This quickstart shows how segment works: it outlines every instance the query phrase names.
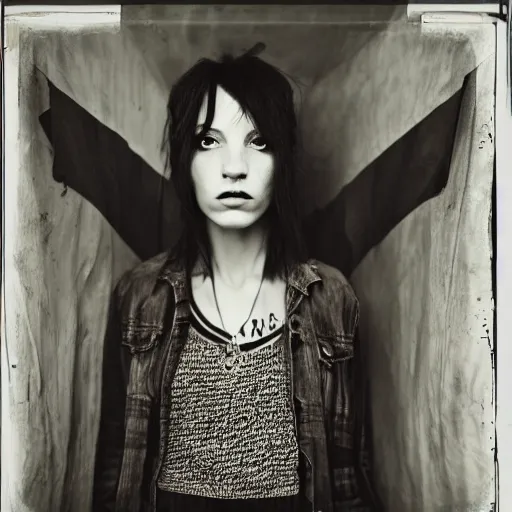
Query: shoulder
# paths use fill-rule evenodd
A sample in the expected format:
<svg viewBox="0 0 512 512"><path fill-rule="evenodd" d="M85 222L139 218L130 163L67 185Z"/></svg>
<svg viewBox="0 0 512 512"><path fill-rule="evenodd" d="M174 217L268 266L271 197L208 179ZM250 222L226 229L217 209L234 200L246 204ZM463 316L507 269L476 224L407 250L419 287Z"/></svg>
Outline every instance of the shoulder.
<svg viewBox="0 0 512 512"><path fill-rule="evenodd" d="M158 283L161 276L166 268L172 267L172 263L170 251L165 251L150 259L145 260L123 274L115 287L114 296L120 310L125 309L131 303L130 309L133 309L135 303L143 303L154 291Z"/></svg>
<svg viewBox="0 0 512 512"><path fill-rule="evenodd" d="M311 267L317 274L320 280L311 287L310 300L315 328L332 333L342 333L346 336L352 337L359 322L359 302L353 288L343 273L336 268L316 260L310 260Z"/></svg>
<svg viewBox="0 0 512 512"><path fill-rule="evenodd" d="M321 288L322 292L326 294L345 298L346 300L358 302L355 292L346 276L338 269L321 261L313 259L309 262L312 268L318 275L321 280L322 284Z"/></svg>

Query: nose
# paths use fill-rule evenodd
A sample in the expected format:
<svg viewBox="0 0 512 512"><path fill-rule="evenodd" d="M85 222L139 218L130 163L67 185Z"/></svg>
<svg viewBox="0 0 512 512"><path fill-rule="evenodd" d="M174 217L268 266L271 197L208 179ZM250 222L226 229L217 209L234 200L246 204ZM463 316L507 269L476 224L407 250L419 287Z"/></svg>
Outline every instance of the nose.
<svg viewBox="0 0 512 512"><path fill-rule="evenodd" d="M238 151L234 152L230 152L227 156L223 166L223 172L222 174L224 178L228 178L234 180L238 180L246 178L248 171L248 166L243 151Z"/></svg>

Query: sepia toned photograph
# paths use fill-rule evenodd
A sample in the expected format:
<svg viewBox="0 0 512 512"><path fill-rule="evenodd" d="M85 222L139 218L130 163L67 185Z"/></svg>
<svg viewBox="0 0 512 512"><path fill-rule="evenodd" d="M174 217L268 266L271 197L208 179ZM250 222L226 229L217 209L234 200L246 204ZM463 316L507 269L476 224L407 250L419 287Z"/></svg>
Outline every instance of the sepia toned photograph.
<svg viewBox="0 0 512 512"><path fill-rule="evenodd" d="M148 5L6 7L3 31L3 183L1 360L1 512L496 512L512 471L510 445L498 476L498 438L511 430L497 432L496 211L506 202L495 176L512 157L497 151L500 119L507 120L506 27L502 12L491 7L460 12L406 5ZM499 395L506 404L505 369Z"/></svg>

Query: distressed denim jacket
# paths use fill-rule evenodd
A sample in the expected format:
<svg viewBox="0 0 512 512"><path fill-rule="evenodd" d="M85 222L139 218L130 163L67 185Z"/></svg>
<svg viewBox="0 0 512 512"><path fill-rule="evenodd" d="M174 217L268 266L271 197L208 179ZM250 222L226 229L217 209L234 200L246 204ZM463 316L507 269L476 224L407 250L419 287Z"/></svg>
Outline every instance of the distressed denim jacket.
<svg viewBox="0 0 512 512"><path fill-rule="evenodd" d="M101 416L97 448L93 500L93 512L154 512L156 505L156 483L163 458L170 414L171 385L187 335L191 316L189 304L190 290L185 271L175 263L167 252L139 265L122 277L114 292L104 351ZM294 266L288 278L286 299L287 313L284 329L287 363L291 365L293 403L300 454L299 473L302 491L311 503L312 512L370 512L382 510L371 488L364 424L364 380L361 376L356 332L359 316L358 300L348 282L337 269L313 260Z"/></svg>

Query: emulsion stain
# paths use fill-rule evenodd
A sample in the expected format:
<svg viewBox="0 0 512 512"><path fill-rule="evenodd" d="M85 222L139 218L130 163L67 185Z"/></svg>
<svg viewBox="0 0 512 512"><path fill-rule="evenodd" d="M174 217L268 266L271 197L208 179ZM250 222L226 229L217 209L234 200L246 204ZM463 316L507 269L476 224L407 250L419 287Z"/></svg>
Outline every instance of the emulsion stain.
<svg viewBox="0 0 512 512"><path fill-rule="evenodd" d="M32 273L28 263L29 259L29 253L28 249L22 249L14 255L13 259L14 261L14 265L20 275L26 277L20 281L25 291L27 300L32 300L34 293L32 286L31 287L32 280L27 277L33 274Z"/></svg>
<svg viewBox="0 0 512 512"><path fill-rule="evenodd" d="M54 226L52 222L48 219L49 215L47 211L39 214L39 218L41 226L42 240L44 246L48 246L49 239L53 231Z"/></svg>

